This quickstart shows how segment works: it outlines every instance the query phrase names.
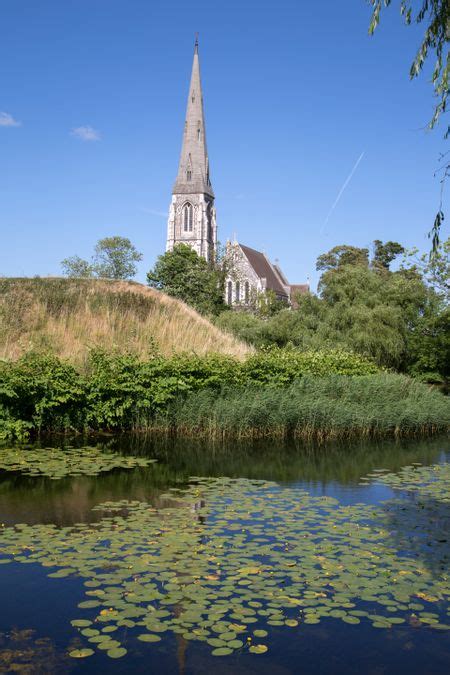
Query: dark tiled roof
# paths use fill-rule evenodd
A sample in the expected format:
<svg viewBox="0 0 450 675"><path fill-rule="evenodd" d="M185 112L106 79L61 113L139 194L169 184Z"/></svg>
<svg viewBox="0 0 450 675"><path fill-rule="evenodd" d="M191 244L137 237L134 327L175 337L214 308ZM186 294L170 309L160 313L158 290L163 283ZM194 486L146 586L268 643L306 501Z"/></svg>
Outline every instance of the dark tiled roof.
<svg viewBox="0 0 450 675"><path fill-rule="evenodd" d="M288 294L286 290L283 286L280 279L273 268L270 262L264 254L249 247L240 244L240 247L259 278L266 278L266 288L275 291L276 295L281 295L287 298Z"/></svg>
<svg viewBox="0 0 450 675"><path fill-rule="evenodd" d="M286 278L279 265L278 264L274 264L273 267L280 279L283 284L289 286L289 283Z"/></svg>

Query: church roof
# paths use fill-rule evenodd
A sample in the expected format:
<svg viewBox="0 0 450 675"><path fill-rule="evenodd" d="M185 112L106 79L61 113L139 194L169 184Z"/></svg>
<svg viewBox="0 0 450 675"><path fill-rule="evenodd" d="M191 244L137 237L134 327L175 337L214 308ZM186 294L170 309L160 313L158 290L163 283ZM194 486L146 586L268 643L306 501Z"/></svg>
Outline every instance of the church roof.
<svg viewBox="0 0 450 675"><path fill-rule="evenodd" d="M289 294L283 285L279 276L265 254L242 244L239 245L258 277L266 279L266 288L274 291L274 292L287 298Z"/></svg>
<svg viewBox="0 0 450 675"><path fill-rule="evenodd" d="M196 40L193 61L190 85L188 97L185 124L178 173L173 190L173 194L196 194L200 193L214 195L209 176L209 163L207 149L205 123L198 51L198 40Z"/></svg>

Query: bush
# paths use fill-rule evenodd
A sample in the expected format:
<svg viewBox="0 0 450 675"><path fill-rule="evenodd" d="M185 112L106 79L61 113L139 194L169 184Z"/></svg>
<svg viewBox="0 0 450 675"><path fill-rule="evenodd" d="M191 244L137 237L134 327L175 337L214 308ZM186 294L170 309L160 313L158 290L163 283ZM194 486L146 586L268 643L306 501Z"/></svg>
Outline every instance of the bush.
<svg viewBox="0 0 450 675"><path fill-rule="evenodd" d="M406 378L383 379L374 364L360 356L340 350L302 352L297 350L272 348L256 353L243 362L221 355L202 357L185 354L165 358L159 355L142 362L137 356L92 351L86 375L80 375L73 366L52 356L31 354L15 362L0 362L0 438L16 438L21 440L30 432L80 430L133 430L154 428L155 423L166 428L179 425L178 413L183 426L187 412L192 409L192 427L216 423L208 411L210 406L216 416L230 408L230 420L241 419L239 411L248 411L248 428L265 428L268 434L279 428L286 430L299 425L303 413L308 426L312 415L317 424L316 429L336 419L335 410L342 410L346 430L353 419L355 428L360 428L359 420L369 410L385 405L387 414L391 408L393 424L397 425L405 401L400 394L402 387L412 393L412 381ZM425 384L415 383L419 399L427 404ZM445 399L435 391L437 398L429 399L432 404ZM442 403L436 408L438 417L446 404ZM423 417L414 409L419 427ZM218 428L222 428L223 419L219 417ZM398 398L400 408L395 407Z"/></svg>
<svg viewBox="0 0 450 675"><path fill-rule="evenodd" d="M27 429L63 431L70 429L83 428L86 402L86 386L84 380L77 372L74 367L54 356L29 353L17 362L0 362L0 434L5 437L7 428L10 430L9 434L21 438L26 434Z"/></svg>

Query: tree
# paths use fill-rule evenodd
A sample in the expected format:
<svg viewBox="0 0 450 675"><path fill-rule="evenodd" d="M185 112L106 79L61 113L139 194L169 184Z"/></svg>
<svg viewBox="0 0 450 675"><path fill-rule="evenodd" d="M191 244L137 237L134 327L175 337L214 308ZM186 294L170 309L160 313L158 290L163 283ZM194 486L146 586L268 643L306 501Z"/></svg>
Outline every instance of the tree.
<svg viewBox="0 0 450 675"><path fill-rule="evenodd" d="M99 240L96 245L94 255L91 259L91 262L85 260L76 255L65 259L61 263L63 274L70 277L97 277L113 279L130 279L135 276L137 269L135 263L142 260L142 254L138 252L128 238L117 236L113 236Z"/></svg>
<svg viewBox="0 0 450 675"><path fill-rule="evenodd" d="M225 308L224 299L224 281L223 272L213 264L207 262L204 258L199 256L191 247L185 244L177 244L173 249L158 257L157 261L153 269L147 273L148 285L162 291L187 303L202 313L217 314Z"/></svg>
<svg viewBox="0 0 450 675"><path fill-rule="evenodd" d="M335 247L328 252L319 256L316 263L316 269L319 271L325 271L335 269L344 265L361 265L367 267L369 263L368 256L368 248L361 248L345 245L340 245Z"/></svg>
<svg viewBox="0 0 450 675"><path fill-rule="evenodd" d="M431 257L425 254L418 256L418 249L415 248L405 252L402 264L402 269L405 274L418 274L422 276L424 280L442 299L445 305L450 304L450 237L444 242L440 242L436 250L435 254Z"/></svg>
<svg viewBox="0 0 450 675"><path fill-rule="evenodd" d="M373 242L374 246L374 253L372 261L372 266L384 268L389 270L391 262L399 255L403 253L405 249L397 242L389 241L383 244L382 240L376 240Z"/></svg>
<svg viewBox="0 0 450 675"><path fill-rule="evenodd" d="M138 252L134 246L128 238L118 236L114 236L99 240L95 248L94 261L94 266L96 273L99 277L114 279L129 279L135 276L137 271L136 263L142 260L142 254Z"/></svg>
<svg viewBox="0 0 450 675"><path fill-rule="evenodd" d="M94 269L92 264L76 255L65 259L61 263L61 265L64 275L69 277L76 278L89 278L94 276Z"/></svg>

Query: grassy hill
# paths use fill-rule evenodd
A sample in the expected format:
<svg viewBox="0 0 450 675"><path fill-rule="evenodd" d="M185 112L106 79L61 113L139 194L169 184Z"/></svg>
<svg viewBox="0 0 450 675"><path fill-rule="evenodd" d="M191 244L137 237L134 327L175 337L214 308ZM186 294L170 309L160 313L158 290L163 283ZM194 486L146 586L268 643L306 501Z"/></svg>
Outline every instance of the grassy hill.
<svg viewBox="0 0 450 675"><path fill-rule="evenodd" d="M77 364L83 363L90 348L100 346L108 350L131 351L145 357L154 344L164 355L176 352L194 352L200 355L213 352L243 357L251 349L228 334L223 332L182 302L135 282L87 279L45 278L0 278L0 359L15 359L30 350L46 350Z"/></svg>

